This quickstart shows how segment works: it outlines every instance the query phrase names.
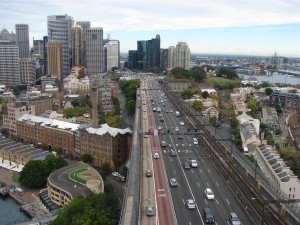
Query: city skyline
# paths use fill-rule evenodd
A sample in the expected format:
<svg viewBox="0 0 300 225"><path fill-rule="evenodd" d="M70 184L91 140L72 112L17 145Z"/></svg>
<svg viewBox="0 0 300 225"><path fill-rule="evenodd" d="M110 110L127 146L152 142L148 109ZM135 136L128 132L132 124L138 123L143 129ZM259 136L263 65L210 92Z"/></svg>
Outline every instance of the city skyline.
<svg viewBox="0 0 300 225"><path fill-rule="evenodd" d="M203 2L192 0L181 2L177 0L151 1L121 1L115 2L88 0L83 3L77 0L69 1L63 1L54 0L50 2L35 0L28 1L20 0L2 0L0 15L0 29L5 28L15 33L15 24L29 24L30 46L32 46L32 39L38 40L47 35L47 15L65 15L72 16L75 21L91 21L91 27L103 27L104 39L110 34L111 39L120 40L120 52L125 53L129 50L136 49L136 40L147 40L159 34L161 38L161 49L176 45L179 41L187 42L192 54L221 54L244 55L271 56L276 52L279 56L300 57L300 10L300 2L296 0L279 1L275 0L247 1L230 0L226 1L218 0ZM29 17L28 12L33 12Z"/></svg>

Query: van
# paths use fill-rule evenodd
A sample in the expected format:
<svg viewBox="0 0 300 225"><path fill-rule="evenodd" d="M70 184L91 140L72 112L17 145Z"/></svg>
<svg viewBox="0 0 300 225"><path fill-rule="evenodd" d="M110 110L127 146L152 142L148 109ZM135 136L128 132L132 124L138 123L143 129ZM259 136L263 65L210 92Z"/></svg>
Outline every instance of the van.
<svg viewBox="0 0 300 225"><path fill-rule="evenodd" d="M205 223L213 224L215 222L213 214L211 209L209 208L204 208L203 211L203 216Z"/></svg>
<svg viewBox="0 0 300 225"><path fill-rule="evenodd" d="M193 143L194 145L198 145L198 140L195 138L193 138Z"/></svg>
<svg viewBox="0 0 300 225"><path fill-rule="evenodd" d="M176 111L175 113L176 117L179 117L180 115L179 111Z"/></svg>

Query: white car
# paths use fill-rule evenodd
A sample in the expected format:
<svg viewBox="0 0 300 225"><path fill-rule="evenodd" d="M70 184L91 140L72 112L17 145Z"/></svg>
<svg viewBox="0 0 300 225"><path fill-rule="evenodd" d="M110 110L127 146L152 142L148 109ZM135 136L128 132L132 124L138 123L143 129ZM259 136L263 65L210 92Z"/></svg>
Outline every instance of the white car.
<svg viewBox="0 0 300 225"><path fill-rule="evenodd" d="M196 160L190 160L190 163L191 167L196 168L198 167L198 164Z"/></svg>
<svg viewBox="0 0 300 225"><path fill-rule="evenodd" d="M160 130L163 128L160 126L158 126L157 129Z"/></svg>
<svg viewBox="0 0 300 225"><path fill-rule="evenodd" d="M195 209L196 207L194 200L190 199L187 199L186 202L187 208L190 209Z"/></svg>
<svg viewBox="0 0 300 225"><path fill-rule="evenodd" d="M153 155L154 159L159 159L159 154L158 153L154 153Z"/></svg>
<svg viewBox="0 0 300 225"><path fill-rule="evenodd" d="M180 123L181 126L184 126L184 122L182 120Z"/></svg>
<svg viewBox="0 0 300 225"><path fill-rule="evenodd" d="M177 127L175 127L175 132L179 132L179 128Z"/></svg>
<svg viewBox="0 0 300 225"><path fill-rule="evenodd" d="M206 198L210 200L214 200L215 198L213 193L211 189L210 188L206 188L205 191Z"/></svg>

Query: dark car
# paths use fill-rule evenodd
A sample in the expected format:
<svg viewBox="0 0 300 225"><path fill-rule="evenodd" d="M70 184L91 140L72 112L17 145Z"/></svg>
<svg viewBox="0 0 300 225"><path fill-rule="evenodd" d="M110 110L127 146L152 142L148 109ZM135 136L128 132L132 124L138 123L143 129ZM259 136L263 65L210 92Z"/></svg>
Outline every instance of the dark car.
<svg viewBox="0 0 300 225"><path fill-rule="evenodd" d="M164 119L162 118L161 117L160 122L164 122Z"/></svg>
<svg viewBox="0 0 300 225"><path fill-rule="evenodd" d="M203 211L203 216L205 223L213 224L215 222L213 214L211 209L209 208L204 208Z"/></svg>
<svg viewBox="0 0 300 225"><path fill-rule="evenodd" d="M187 162L185 162L184 165L183 165L185 170L187 170L191 169L190 164Z"/></svg>

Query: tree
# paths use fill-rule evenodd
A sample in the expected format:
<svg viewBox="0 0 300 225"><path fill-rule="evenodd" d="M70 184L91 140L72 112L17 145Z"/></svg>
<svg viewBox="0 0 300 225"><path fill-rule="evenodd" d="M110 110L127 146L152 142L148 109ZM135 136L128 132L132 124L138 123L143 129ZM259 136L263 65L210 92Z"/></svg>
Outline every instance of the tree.
<svg viewBox="0 0 300 225"><path fill-rule="evenodd" d="M62 167L67 166L68 163L65 161L63 157L59 156L56 157L55 155L51 154L46 157L45 162L46 162L49 173L49 174L54 171Z"/></svg>
<svg viewBox="0 0 300 225"><path fill-rule="evenodd" d="M225 67L221 67L218 72L217 75L218 76L220 77L224 77L230 79L239 79L239 76L236 74L237 73Z"/></svg>
<svg viewBox="0 0 300 225"><path fill-rule="evenodd" d="M232 129L238 127L239 123L238 119L234 116L231 116L230 120L230 124Z"/></svg>
<svg viewBox="0 0 300 225"><path fill-rule="evenodd" d="M196 81L197 82L201 82L205 79L206 75L206 73L202 67L195 67L191 68L190 72L189 72L192 79Z"/></svg>
<svg viewBox="0 0 300 225"><path fill-rule="evenodd" d="M111 69L113 72L119 69L118 67L112 67Z"/></svg>
<svg viewBox="0 0 300 225"><path fill-rule="evenodd" d="M216 126L217 122L217 118L214 116L215 117L210 117L209 119L209 123L214 126Z"/></svg>
<svg viewBox="0 0 300 225"><path fill-rule="evenodd" d="M203 106L202 102L198 101L194 101L192 104L192 107L198 112L202 111Z"/></svg>
<svg viewBox="0 0 300 225"><path fill-rule="evenodd" d="M272 89L268 87L265 89L265 94L269 96L270 95L273 93L273 89Z"/></svg>
<svg viewBox="0 0 300 225"><path fill-rule="evenodd" d="M80 157L81 160L86 163L91 164L93 160L91 155L86 153L85 154L81 154Z"/></svg>
<svg viewBox="0 0 300 225"><path fill-rule="evenodd" d="M117 225L119 221L119 214L117 205L117 201L108 196L108 195L104 193L102 194L91 194L85 198L84 197L80 197L73 200L61 210L59 211L58 216L50 225L70 225L68 224L77 225L99 225L103 224L108 225Z"/></svg>
<svg viewBox="0 0 300 225"><path fill-rule="evenodd" d="M135 104L136 104L135 100L130 100L125 103L125 107L128 111L128 112L133 114L135 111Z"/></svg>
<svg viewBox="0 0 300 225"><path fill-rule="evenodd" d="M206 99L207 98L209 97L209 93L207 91L203 91L205 92L202 92L202 97Z"/></svg>
<svg viewBox="0 0 300 225"><path fill-rule="evenodd" d="M122 176L126 177L127 175L128 169L126 165L122 165L119 169L119 172Z"/></svg>
<svg viewBox="0 0 300 225"><path fill-rule="evenodd" d="M189 79L190 77L189 71L185 69L180 67L175 67L177 68L173 68L171 72L174 77L175 78L179 79L180 78L184 78L182 77Z"/></svg>
<svg viewBox="0 0 300 225"><path fill-rule="evenodd" d="M21 93L20 89L18 87L14 87L13 90L14 95L17 96Z"/></svg>
<svg viewBox="0 0 300 225"><path fill-rule="evenodd" d="M251 108L251 112L253 116L254 115L256 111L257 105L257 100L255 99L251 99L247 102L247 106L250 110Z"/></svg>

